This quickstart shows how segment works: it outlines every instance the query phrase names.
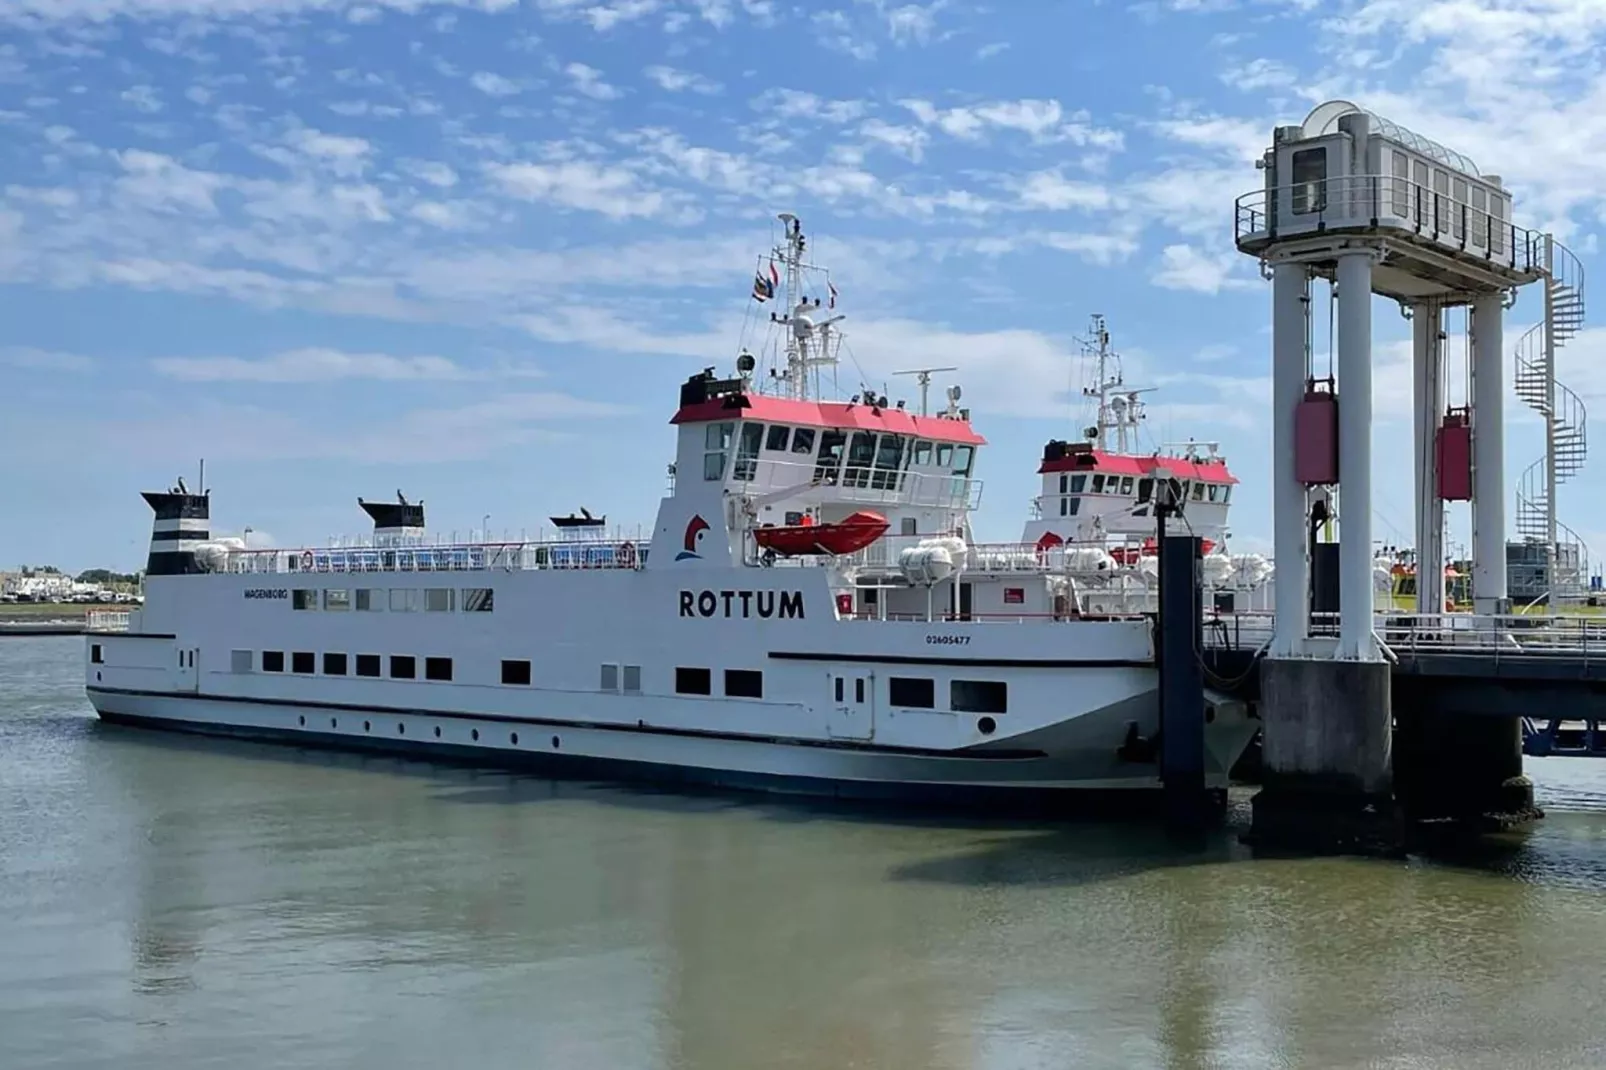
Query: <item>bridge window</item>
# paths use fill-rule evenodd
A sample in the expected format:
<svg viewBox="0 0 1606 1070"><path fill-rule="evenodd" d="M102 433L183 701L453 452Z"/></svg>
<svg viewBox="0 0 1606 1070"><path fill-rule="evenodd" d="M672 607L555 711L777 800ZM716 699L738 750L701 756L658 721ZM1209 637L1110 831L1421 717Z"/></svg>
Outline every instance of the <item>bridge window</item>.
<svg viewBox="0 0 1606 1070"><path fill-rule="evenodd" d="M1292 170L1292 211L1297 214L1307 214L1322 211L1326 208L1327 151L1326 146L1293 152L1291 160Z"/></svg>
<svg viewBox="0 0 1606 1070"><path fill-rule="evenodd" d="M768 430L765 442L765 449L771 451L786 451L791 428L785 425L771 425Z"/></svg>
<svg viewBox="0 0 1606 1070"><path fill-rule="evenodd" d="M761 671L751 670L727 669L724 674L725 696L730 697L737 697L757 699L763 699L763 675Z"/></svg>
<svg viewBox="0 0 1606 1070"><path fill-rule="evenodd" d="M877 489L895 489L898 482L898 471L902 465L904 446L904 440L902 436L891 434L882 434L880 438L875 460L875 472L872 478L872 486Z"/></svg>
<svg viewBox="0 0 1606 1070"><path fill-rule="evenodd" d="M933 446L930 441L920 440L915 443L913 451L913 464L917 466L929 466L932 460Z"/></svg>
<svg viewBox="0 0 1606 1070"><path fill-rule="evenodd" d="M793 454L808 456L813 454L815 442L815 429L799 427L795 430L792 437L791 450Z"/></svg>
<svg viewBox="0 0 1606 1070"><path fill-rule="evenodd" d="M974 457L974 447L967 445L962 445L954 447L952 471L955 476L968 476Z"/></svg>
<svg viewBox="0 0 1606 1070"><path fill-rule="evenodd" d="M999 681L952 680L950 694L950 707L955 712L1001 714L1007 712L1007 683Z"/></svg>
<svg viewBox="0 0 1606 1070"><path fill-rule="evenodd" d="M348 669L348 656L344 653L333 653L325 652L322 657L324 674L332 676L346 676Z"/></svg>
<svg viewBox="0 0 1606 1070"><path fill-rule="evenodd" d="M724 478L726 455L736 426L733 422L708 424L705 433L705 454L704 475L705 481L718 481Z"/></svg>
<svg viewBox="0 0 1606 1070"><path fill-rule="evenodd" d="M1205 485L1200 482L1195 482L1193 486L1193 494L1192 496L1194 501L1199 501L1203 500Z"/></svg>
<svg viewBox="0 0 1606 1070"><path fill-rule="evenodd" d="M711 695L711 670L704 668L677 667L675 671L675 690L677 694L702 695Z"/></svg>
<svg viewBox="0 0 1606 1070"><path fill-rule="evenodd" d="M844 485L860 487L866 486L869 481L869 469L875 459L875 447L876 435L868 432L855 432L852 437L848 452L847 467L844 473Z"/></svg>
<svg viewBox="0 0 1606 1070"><path fill-rule="evenodd" d="M1126 496L1132 495L1134 486L1134 478L1129 476L1122 478L1119 493Z"/></svg>
<svg viewBox="0 0 1606 1070"><path fill-rule="evenodd" d="M934 679L924 678L889 677L889 704L898 707L922 709L933 709L935 705L935 690Z"/></svg>
<svg viewBox="0 0 1606 1070"><path fill-rule="evenodd" d="M744 423L741 429L734 475L735 480L747 482L752 481L756 475L756 461L763 441L764 425L759 423Z"/></svg>
<svg viewBox="0 0 1606 1070"><path fill-rule="evenodd" d="M1218 501L1220 487L1214 483L1207 486L1207 498L1209 502L1214 502Z"/></svg>
<svg viewBox="0 0 1606 1070"><path fill-rule="evenodd" d="M1080 494L1084 492L1087 480L1086 474L1078 474L1071 477L1070 488L1070 492L1074 494Z"/></svg>
<svg viewBox="0 0 1606 1070"><path fill-rule="evenodd" d="M946 443L937 444L936 453L936 467L943 469L947 469L951 466L953 451L953 445Z"/></svg>
<svg viewBox="0 0 1606 1070"><path fill-rule="evenodd" d="M835 484L846 442L846 433L835 429L823 431L820 436L819 455L814 474L814 481Z"/></svg>
<svg viewBox="0 0 1606 1070"><path fill-rule="evenodd" d="M1102 474L1096 474L1093 476L1091 489L1094 494L1103 493L1105 478Z"/></svg>
<svg viewBox="0 0 1606 1070"><path fill-rule="evenodd" d="M501 683L507 685L528 686L531 682L531 662L527 660L502 660L501 665Z"/></svg>

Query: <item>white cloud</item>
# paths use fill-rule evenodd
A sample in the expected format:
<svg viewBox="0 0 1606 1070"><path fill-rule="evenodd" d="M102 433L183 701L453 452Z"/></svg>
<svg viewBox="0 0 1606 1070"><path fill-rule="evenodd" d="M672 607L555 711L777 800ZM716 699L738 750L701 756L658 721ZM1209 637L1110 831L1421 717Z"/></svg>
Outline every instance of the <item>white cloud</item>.
<svg viewBox="0 0 1606 1070"><path fill-rule="evenodd" d="M643 74L667 92L682 92L687 91L707 95L719 94L721 87L718 83L699 74L656 64L645 69Z"/></svg>
<svg viewBox="0 0 1606 1070"><path fill-rule="evenodd" d="M349 176L360 174L367 166L372 146L366 139L327 134L311 128L297 127L286 136L285 141L305 158L325 166L338 175Z"/></svg>
<svg viewBox="0 0 1606 1070"><path fill-rule="evenodd" d="M92 358L78 354L25 347L0 348L0 364L16 368L40 370L54 372L83 373L91 370L96 363Z"/></svg>
<svg viewBox="0 0 1606 1070"><path fill-rule="evenodd" d="M436 380L469 378L469 373L451 360L436 356L403 357L376 353L352 353L326 348L308 348L283 352L260 360L231 357L159 358L151 363L159 375L189 381L214 382L300 383L355 379L388 380Z"/></svg>
<svg viewBox="0 0 1606 1070"><path fill-rule="evenodd" d="M1173 244L1165 247L1151 281L1162 288L1211 294L1216 294L1225 289L1256 289L1258 284L1251 280L1234 277L1234 270L1248 260L1234 250L1213 254L1202 251L1189 244Z"/></svg>
<svg viewBox="0 0 1606 1070"><path fill-rule="evenodd" d="M777 88L767 92L755 101L755 107L769 111L780 118L809 118L835 123L844 123L854 121L865 114L867 106L863 100L826 99L809 92L783 88Z"/></svg>
<svg viewBox="0 0 1606 1070"><path fill-rule="evenodd" d="M457 184L459 178L457 173L450 167L440 162L420 160L401 160L398 166L407 173L420 180L438 188L449 188Z"/></svg>
<svg viewBox="0 0 1606 1070"><path fill-rule="evenodd" d="M0 0L0 20L32 22L78 22L101 24L120 17L140 19L211 18L223 19L245 15L262 18L316 12L348 12L370 9L391 9L410 11L429 5L467 8L490 12L511 10L520 0Z"/></svg>
<svg viewBox="0 0 1606 1070"><path fill-rule="evenodd" d="M926 145L929 141L929 135L918 127L894 125L872 117L859 127L860 135L887 147L914 162L920 162Z"/></svg>
<svg viewBox="0 0 1606 1070"><path fill-rule="evenodd" d="M953 137L963 140L980 140L991 130L1008 130L1023 133L1036 142L1044 143L1062 141L1108 151L1118 151L1125 143L1120 131L1093 126L1089 112L1081 111L1067 114L1058 100L1025 99L1010 101L997 101L943 108L925 99L907 98L897 102L925 126L933 126Z"/></svg>
<svg viewBox="0 0 1606 1070"><path fill-rule="evenodd" d="M603 80L601 71L581 63L575 62L567 65L565 72L570 78L577 92L597 100L609 100L618 99L623 94L619 89Z"/></svg>
<svg viewBox="0 0 1606 1070"><path fill-rule="evenodd" d="M1066 179L1059 169L1031 173L1020 183L1018 192L1021 203L1024 207L1054 211L1069 210L1095 210L1108 208L1112 202L1111 192L1102 185Z"/></svg>
<svg viewBox="0 0 1606 1070"><path fill-rule="evenodd" d="M670 207L667 194L643 186L635 174L623 168L582 160L574 160L550 164L495 164L487 168L488 173L508 194L528 200L543 201L565 207L595 212L614 219L658 216Z"/></svg>
<svg viewBox="0 0 1606 1070"><path fill-rule="evenodd" d="M519 84L510 79L496 73L480 71L472 75L469 83L482 93L494 97L505 97L517 95L522 91Z"/></svg>
<svg viewBox="0 0 1606 1070"><path fill-rule="evenodd" d="M146 85L139 85L124 91L120 94L120 99L142 112L149 114L160 112L163 108L160 96L153 86Z"/></svg>

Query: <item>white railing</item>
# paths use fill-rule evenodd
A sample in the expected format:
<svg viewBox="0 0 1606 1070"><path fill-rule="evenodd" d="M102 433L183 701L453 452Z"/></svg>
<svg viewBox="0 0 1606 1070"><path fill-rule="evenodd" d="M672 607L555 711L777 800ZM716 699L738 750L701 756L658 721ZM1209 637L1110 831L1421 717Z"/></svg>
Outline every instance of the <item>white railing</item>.
<svg viewBox="0 0 1606 1070"><path fill-rule="evenodd" d="M808 501L823 500L865 505L902 506L968 511L979 509L984 482L967 476L881 468L868 464L843 463L839 466L806 461L780 461L762 457L758 459L737 458L733 463L732 489L756 499L766 499L778 502L790 497Z"/></svg>
<svg viewBox="0 0 1606 1070"><path fill-rule="evenodd" d="M1606 617L1521 615L1409 614L1382 611L1375 616L1374 633L1397 657L1404 658L1417 654L1460 654L1529 659L1539 657L1606 660ZM1271 638L1275 619L1271 613L1241 613L1206 617L1206 645L1253 650ZM1312 637L1337 637L1338 614L1312 614Z"/></svg>
<svg viewBox="0 0 1606 1070"><path fill-rule="evenodd" d="M131 614L127 611L98 610L89 612L85 620L85 631L95 633L117 633L129 631Z"/></svg>
<svg viewBox="0 0 1606 1070"><path fill-rule="evenodd" d="M634 570L645 564L648 546L630 539L606 540L569 540L534 543L500 543L399 547L342 547L283 550L235 550L228 553L226 572L273 574L390 572L450 572L556 570Z"/></svg>
<svg viewBox="0 0 1606 1070"><path fill-rule="evenodd" d="M1130 555L1127 559L1135 562L1142 540L1134 536L1128 546L1099 541L1066 543L1045 550L1032 543L966 543L964 551L954 562L957 568L971 572L1008 572L1068 575L1077 578L1095 579L1120 575L1151 575L1155 560L1152 555L1144 559L1148 566L1123 565L1115 558ZM901 552L925 542L946 537L934 533L907 535L888 533L867 547L851 554L836 556L803 556L777 559L775 566L822 566L861 568L897 568ZM751 563L756 563L757 553L750 552Z"/></svg>

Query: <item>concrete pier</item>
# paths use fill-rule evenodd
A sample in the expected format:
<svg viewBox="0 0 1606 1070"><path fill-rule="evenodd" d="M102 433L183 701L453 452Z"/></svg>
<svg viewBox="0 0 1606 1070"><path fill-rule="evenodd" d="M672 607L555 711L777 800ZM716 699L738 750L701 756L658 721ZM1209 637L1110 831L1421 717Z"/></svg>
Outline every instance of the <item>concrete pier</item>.
<svg viewBox="0 0 1606 1070"><path fill-rule="evenodd" d="M1412 822L1454 822L1465 830L1482 831L1505 828L1544 816L1535 803L1532 781L1524 775L1520 720L1511 717L1479 716L1441 711L1423 712L1402 707L1395 730L1395 792L1406 818Z"/></svg>
<svg viewBox="0 0 1606 1070"><path fill-rule="evenodd" d="M1250 840L1258 846L1318 851L1392 853L1403 843L1403 826L1393 797L1390 668L1385 661L1266 659L1261 666L1261 711L1263 722L1263 787L1253 801Z"/></svg>

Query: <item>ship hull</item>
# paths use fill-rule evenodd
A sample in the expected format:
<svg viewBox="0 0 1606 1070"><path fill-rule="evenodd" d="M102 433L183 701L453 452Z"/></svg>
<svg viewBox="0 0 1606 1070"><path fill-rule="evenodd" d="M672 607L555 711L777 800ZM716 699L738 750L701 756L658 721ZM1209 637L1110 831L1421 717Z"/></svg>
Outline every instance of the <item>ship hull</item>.
<svg viewBox="0 0 1606 1070"><path fill-rule="evenodd" d="M1118 708L1084 714L1071 724L1050 727L1008 749L932 753L849 741L792 741L597 726L568 721L281 702L268 703L90 687L88 695L101 720L112 724L308 748L398 754L421 759L523 770L554 776L657 783L847 799L1047 807L1090 791L1142 791L1160 786L1153 762L1127 760L1108 747L1055 746L1054 738L1116 738L1132 711ZM1212 787L1226 786L1225 762L1239 754L1254 732L1253 723L1223 718L1206 729L1213 768L1206 779Z"/></svg>

